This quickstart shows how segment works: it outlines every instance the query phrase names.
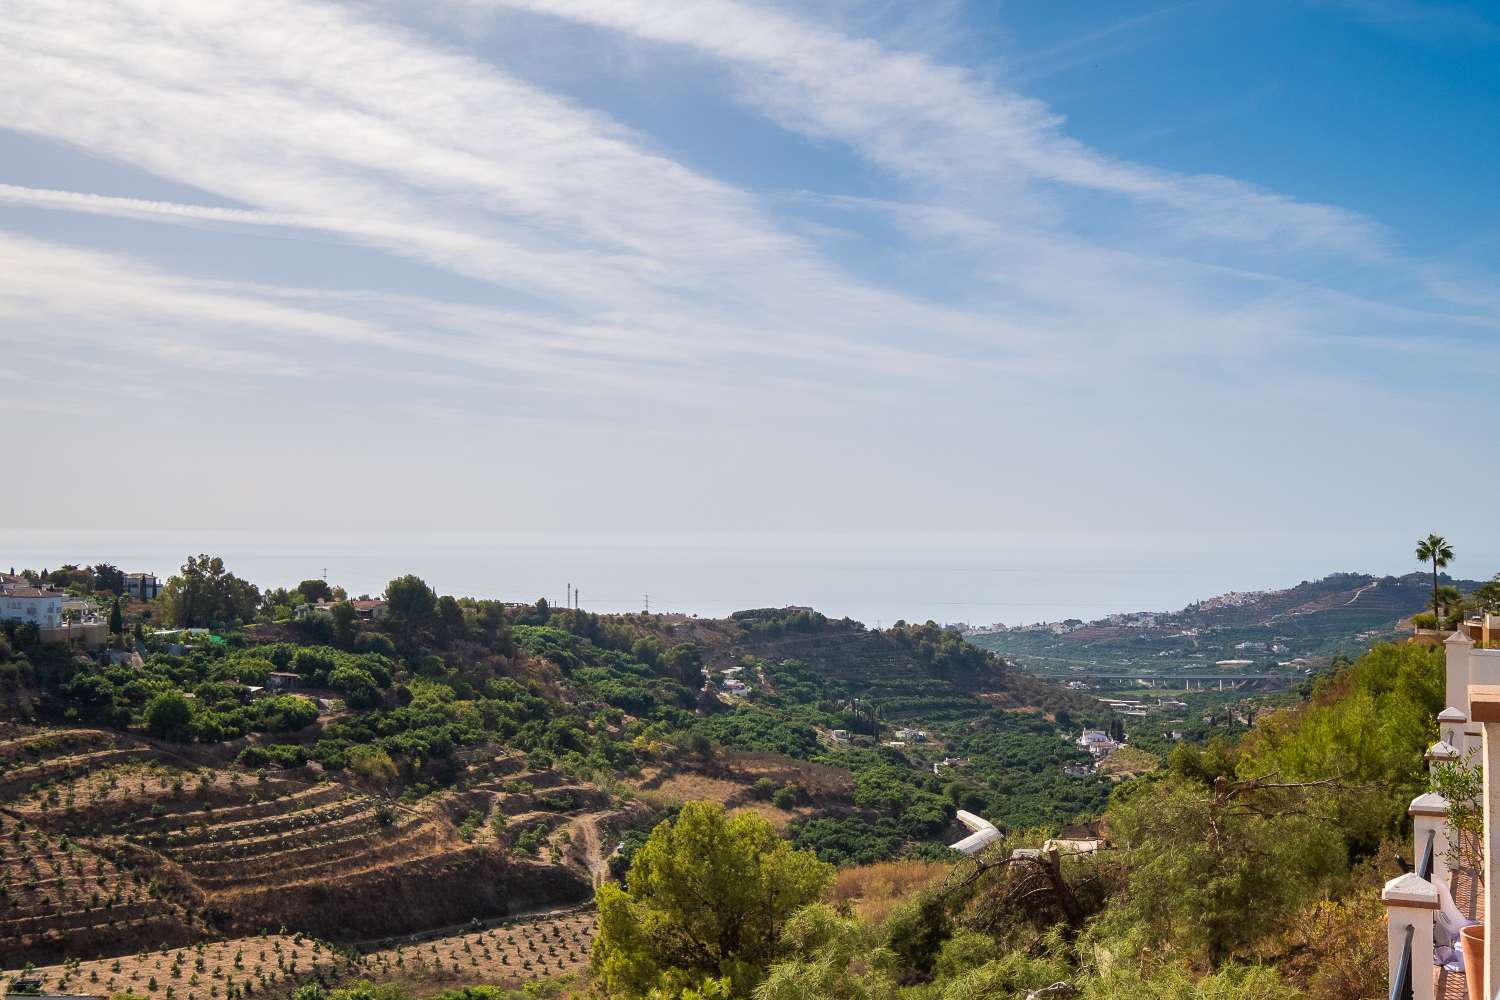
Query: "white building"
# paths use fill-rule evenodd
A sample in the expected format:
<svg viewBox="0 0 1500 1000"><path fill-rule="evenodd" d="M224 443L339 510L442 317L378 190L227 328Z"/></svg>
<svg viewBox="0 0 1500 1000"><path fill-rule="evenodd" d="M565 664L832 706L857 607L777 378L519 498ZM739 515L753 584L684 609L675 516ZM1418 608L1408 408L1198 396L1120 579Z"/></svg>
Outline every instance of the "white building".
<svg viewBox="0 0 1500 1000"><path fill-rule="evenodd" d="M1107 732L1098 730L1084 730L1078 741L1078 745L1086 750L1097 758L1107 756L1119 748L1119 744L1111 738Z"/></svg>
<svg viewBox="0 0 1500 1000"><path fill-rule="evenodd" d="M154 600L160 592L161 584L154 573L137 572L124 575L126 595L133 599L147 601Z"/></svg>
<svg viewBox="0 0 1500 1000"><path fill-rule="evenodd" d="M55 590L26 586L6 584L0 591L0 620L31 623L40 628L58 628L62 623L62 613L65 594Z"/></svg>

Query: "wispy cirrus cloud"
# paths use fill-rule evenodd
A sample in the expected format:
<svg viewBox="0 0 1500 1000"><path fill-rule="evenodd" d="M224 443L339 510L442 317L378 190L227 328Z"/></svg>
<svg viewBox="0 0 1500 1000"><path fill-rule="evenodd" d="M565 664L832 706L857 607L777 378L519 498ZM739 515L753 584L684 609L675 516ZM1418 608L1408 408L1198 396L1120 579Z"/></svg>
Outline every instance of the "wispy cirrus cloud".
<svg viewBox="0 0 1500 1000"><path fill-rule="evenodd" d="M538 317L596 331L599 343L651 337L708 341L720 353L887 365L893 357L909 372L913 350L901 341L915 328L926 334L925 356L940 357L943 340L962 343L981 331L991 350L1000 346L1007 326L851 280L806 242L769 222L753 197L649 151L628 130L497 70L343 6L272 0L234 6L182 3L120 3L72 24L60 2L12 6L0 31L19 85L0 95L0 124L75 145L250 207L227 209L14 188L4 194L13 203L175 223L300 227L324 230L546 302Z"/></svg>
<svg viewBox="0 0 1500 1000"><path fill-rule="evenodd" d="M1225 176L1176 174L1105 156L1066 135L1063 120L1040 102L914 52L892 49L873 39L848 36L775 7L724 0L683 0L666 8L649 0L454 0L463 4L530 11L705 54L737 70L745 98L790 129L846 142L880 165L910 178L965 193L975 210L1013 210L1018 185L1055 185L1116 196L1147 208L1170 212L1178 231L1198 237L1346 255L1362 260L1376 259L1385 251L1388 235L1373 220L1337 207L1300 201Z"/></svg>
<svg viewBox="0 0 1500 1000"><path fill-rule="evenodd" d="M881 503L885 473L852 492L848 484L899 453L1016 468L1016 456L1074 454L1144 438L1192 449L1198 425L1249 439L1223 395L1273 382L1292 413L1308 399L1364 403L1337 363L1428 351L1485 327L1485 299L1432 293L1442 285L1410 270L1379 221L1224 176L1183 174L1105 154L1072 137L1064 120L1005 75L948 63L900 42L865 36L812 13L724 0L451 0L446 11L479 12L497 31L459 37L385 0L119 0L78 11L69 0L0 0L0 128L47 140L87 165L62 181L32 170L30 187L0 167L0 340L34 389L60 370L21 348L41 329L72 356L95 358L98 399L148 396L158 373L189 373L206 391L265 389L313 417L377 413L410 423L413 455L465 436L466 414L500 432L524 425L541 487L532 513L548 516L577 469L552 455L576 451L581 467L635 460L599 439L680 443L679 495L734 502L747 478L817 480L848 509ZM587 85L569 93L507 58L507 26L542 22L558 33L665 59L708 110L694 128L757 116L768 140L846 171L809 169L785 190L742 170L728 180L646 114L604 113ZM802 517L803 499L761 490L756 501ZM1126 468L1142 488L1170 477ZM715 488L699 485L705 460L718 466ZM788 453L802 456L799 474L781 476ZM990 476L992 495L1026 490ZM878 182L843 184L857 168Z"/></svg>

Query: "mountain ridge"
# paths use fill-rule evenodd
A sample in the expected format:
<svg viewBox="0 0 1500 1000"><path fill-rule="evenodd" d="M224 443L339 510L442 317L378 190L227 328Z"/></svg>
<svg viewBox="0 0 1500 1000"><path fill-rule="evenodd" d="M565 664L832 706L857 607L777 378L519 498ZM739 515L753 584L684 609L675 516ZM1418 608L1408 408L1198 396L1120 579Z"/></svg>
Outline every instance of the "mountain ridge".
<svg viewBox="0 0 1500 1000"><path fill-rule="evenodd" d="M1246 660L1262 668L1308 672L1339 656L1357 654L1381 639L1397 636L1403 622L1426 607L1431 595L1431 574L1415 572L1398 576L1339 572L1277 590L1233 591L1196 601L1175 612L1144 611L1119 613L1089 622L1076 619L1010 628L972 629L965 632L969 641L1015 660L1020 667L1044 674L1103 668L1172 672L1228 661L1241 668ZM1467 594L1481 583L1440 574L1438 584L1455 586Z"/></svg>

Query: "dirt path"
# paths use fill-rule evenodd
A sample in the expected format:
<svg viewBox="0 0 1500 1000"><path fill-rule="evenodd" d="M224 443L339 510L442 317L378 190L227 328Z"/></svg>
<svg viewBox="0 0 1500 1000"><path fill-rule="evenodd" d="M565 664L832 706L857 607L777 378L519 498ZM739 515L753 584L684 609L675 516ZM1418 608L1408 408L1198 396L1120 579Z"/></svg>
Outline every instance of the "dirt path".
<svg viewBox="0 0 1500 1000"><path fill-rule="evenodd" d="M583 854L585 863L590 873L591 884L596 890L608 877L608 868L598 823L600 818L613 813L587 813L576 818L572 825L578 830L575 840Z"/></svg>

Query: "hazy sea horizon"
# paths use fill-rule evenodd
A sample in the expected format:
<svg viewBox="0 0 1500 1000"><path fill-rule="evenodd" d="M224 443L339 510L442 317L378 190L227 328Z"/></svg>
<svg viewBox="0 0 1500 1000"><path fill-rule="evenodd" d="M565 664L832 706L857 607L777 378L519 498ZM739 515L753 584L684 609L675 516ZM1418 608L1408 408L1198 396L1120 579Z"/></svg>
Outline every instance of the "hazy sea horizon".
<svg viewBox="0 0 1500 1000"><path fill-rule="evenodd" d="M1147 537L1058 539L990 533L869 534L865 535L630 532L332 532L140 531L30 532L0 533L0 567L52 568L63 563L113 563L128 571L150 571L166 578L193 552L222 555L231 571L266 589L324 575L353 595L380 593L390 578L411 571L442 593L516 601L564 601L570 584L581 592L581 606L597 612L641 611L649 594L651 610L718 616L749 607L807 605L829 614L887 626L898 619L1009 625L1074 617L1092 620L1117 611L1170 610L1230 590L1276 589L1339 571L1405 573L1420 568L1391 552L1350 539L1314 550L1303 544L1272 548L1259 539L1225 536L1178 545Z"/></svg>

